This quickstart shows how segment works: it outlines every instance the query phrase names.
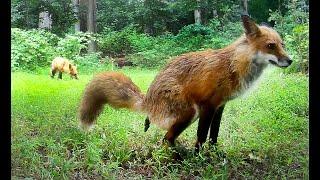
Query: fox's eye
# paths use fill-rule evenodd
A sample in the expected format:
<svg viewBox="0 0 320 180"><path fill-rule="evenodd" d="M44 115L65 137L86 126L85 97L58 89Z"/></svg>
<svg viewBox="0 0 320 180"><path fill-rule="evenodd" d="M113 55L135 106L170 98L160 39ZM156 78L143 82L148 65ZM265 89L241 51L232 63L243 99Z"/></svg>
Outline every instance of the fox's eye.
<svg viewBox="0 0 320 180"><path fill-rule="evenodd" d="M276 48L276 44L274 43L269 43L267 46L268 49L273 50Z"/></svg>
<svg viewBox="0 0 320 180"><path fill-rule="evenodd" d="M285 48L285 44L283 43L281 43L282 47Z"/></svg>

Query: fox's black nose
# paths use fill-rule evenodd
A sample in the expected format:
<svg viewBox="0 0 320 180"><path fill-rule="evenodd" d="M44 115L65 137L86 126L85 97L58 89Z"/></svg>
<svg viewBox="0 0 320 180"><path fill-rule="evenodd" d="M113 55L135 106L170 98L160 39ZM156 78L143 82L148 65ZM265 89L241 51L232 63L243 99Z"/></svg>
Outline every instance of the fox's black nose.
<svg viewBox="0 0 320 180"><path fill-rule="evenodd" d="M289 58L288 57L284 57L283 59L282 57L282 61L289 63L287 64L290 65L291 65L293 61Z"/></svg>

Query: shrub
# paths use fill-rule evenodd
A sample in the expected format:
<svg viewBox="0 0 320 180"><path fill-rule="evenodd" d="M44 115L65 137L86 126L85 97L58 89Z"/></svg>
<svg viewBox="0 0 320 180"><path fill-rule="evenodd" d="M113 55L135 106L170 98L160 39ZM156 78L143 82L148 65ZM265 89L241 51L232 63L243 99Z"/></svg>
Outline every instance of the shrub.
<svg viewBox="0 0 320 180"><path fill-rule="evenodd" d="M140 51L135 52L134 54L130 56L130 60L136 65L142 67L154 67L158 68L166 64L169 59L173 56L181 54L185 52L188 52L189 49L185 47L180 47L177 43L175 38L176 37L171 34L169 34L165 35L156 37L149 37L149 35L147 40L143 38L142 39L142 43L138 38L137 41L133 43L134 45L134 49L138 49L138 46ZM149 43L144 43L147 42Z"/></svg>
<svg viewBox="0 0 320 180"><path fill-rule="evenodd" d="M82 56L76 56L74 59L75 64L77 65L79 74L81 73L82 74L90 73L99 71L100 69L105 70L105 69L109 69L108 66L111 66L110 59L106 58L102 58L101 55L103 53L99 52L95 52L97 53L92 53L86 54Z"/></svg>
<svg viewBox="0 0 320 180"><path fill-rule="evenodd" d="M133 33L134 34L130 34L130 36L128 36L130 43L132 47L132 52L140 52L150 50L155 48L156 42L156 38L154 38L150 36L145 34L141 34Z"/></svg>
<svg viewBox="0 0 320 180"><path fill-rule="evenodd" d="M214 34L214 32L208 27L204 26L200 24L193 24L186 26L181 29L175 39L178 46L188 49L188 51L194 51L199 49L203 47L211 38Z"/></svg>
<svg viewBox="0 0 320 180"><path fill-rule="evenodd" d="M95 52L97 53L92 53L86 54L83 56L78 56L80 55L75 56L74 61L76 64L82 67L90 67L99 66L97 65L101 64L101 52Z"/></svg>
<svg viewBox="0 0 320 180"><path fill-rule="evenodd" d="M98 42L98 46L100 51L105 55L113 57L118 57L133 53L133 51L132 44L130 40L130 35L137 33L131 28L126 28L121 31L112 31L109 29L105 28L99 37Z"/></svg>
<svg viewBox="0 0 320 180"><path fill-rule="evenodd" d="M308 57L309 51L309 13L308 6L305 1L299 0L288 1L290 2L287 4L288 11L284 16L278 11L271 11L269 21L275 21L275 28L284 38L287 49L292 57L293 63L286 71L287 73L298 72L307 73L308 71L309 55Z"/></svg>
<svg viewBox="0 0 320 180"><path fill-rule="evenodd" d="M81 58L81 51L87 50L87 45L90 39L94 39L94 37L86 33L79 32L75 34L67 34L65 38L61 38L47 31L43 30L33 29L35 30L23 30L16 28L12 28L11 45L11 69L14 71L18 69L34 71L38 67L44 67L49 66L54 57L60 56L65 57L71 60L86 66L93 66L92 62L93 63L98 62L101 57L101 53L88 54Z"/></svg>
<svg viewBox="0 0 320 180"><path fill-rule="evenodd" d="M309 52L309 28L308 24L306 25L299 25L294 28L293 29L292 35L286 34L285 38L283 39L287 42L286 44L290 52L291 56L291 57L294 62L287 70L287 72L299 72L306 73L308 72Z"/></svg>
<svg viewBox="0 0 320 180"><path fill-rule="evenodd" d="M80 55L81 51L86 50L89 42L93 38L90 34L81 32L78 32L74 34L68 34L62 39L58 42L57 51L57 55L65 57L70 59L74 59L78 56Z"/></svg>
<svg viewBox="0 0 320 180"><path fill-rule="evenodd" d="M133 63L134 64L141 67L145 67L149 68L154 67L158 67L163 66L167 62L166 60L168 59L168 55L165 54L157 51L157 49L151 49L153 50L149 50L141 52L136 53L130 56L129 57L129 58Z"/></svg>
<svg viewBox="0 0 320 180"><path fill-rule="evenodd" d="M213 48L215 49L222 48L228 45L241 35L243 32L243 28L241 23L239 22L229 22L225 24L223 26L225 30L222 30L220 27L220 21L214 19L209 22L208 27L214 31L215 32L213 36L210 39L205 46L206 47Z"/></svg>
<svg viewBox="0 0 320 180"><path fill-rule="evenodd" d="M52 59L56 53L55 48L60 38L53 34L44 30L37 30L35 29L27 31L16 28L12 28L11 43L11 66L12 70L21 69L30 70L34 70L38 66L46 66Z"/></svg>

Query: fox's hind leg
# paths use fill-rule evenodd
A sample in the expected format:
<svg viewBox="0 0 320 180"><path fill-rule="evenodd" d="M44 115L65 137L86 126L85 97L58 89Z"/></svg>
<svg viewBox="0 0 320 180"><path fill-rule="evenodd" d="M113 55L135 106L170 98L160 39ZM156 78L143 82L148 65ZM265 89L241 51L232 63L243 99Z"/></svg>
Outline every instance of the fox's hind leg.
<svg viewBox="0 0 320 180"><path fill-rule="evenodd" d="M144 129L144 132L146 132L150 126L150 121L148 116L145 120L145 122L144 127L145 125Z"/></svg>
<svg viewBox="0 0 320 180"><path fill-rule="evenodd" d="M177 118L175 123L170 127L163 140L163 142L168 142L169 146L174 146L175 144L175 139L190 125L195 114L195 109L191 108L186 111L184 111L179 115L181 116Z"/></svg>

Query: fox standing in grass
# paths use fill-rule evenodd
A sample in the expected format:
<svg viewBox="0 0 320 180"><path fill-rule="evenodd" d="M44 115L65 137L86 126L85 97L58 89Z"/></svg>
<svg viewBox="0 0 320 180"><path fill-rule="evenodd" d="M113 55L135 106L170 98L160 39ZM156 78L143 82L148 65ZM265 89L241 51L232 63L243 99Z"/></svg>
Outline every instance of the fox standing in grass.
<svg viewBox="0 0 320 180"><path fill-rule="evenodd" d="M145 131L147 130L150 122L157 125L159 127L167 130L163 140L169 143L169 145L174 145L175 139L194 121L199 117L199 122L197 132L196 150L198 151L206 140L210 127L209 143L216 144L222 114L226 103L235 98L248 88L261 74L267 65L270 64L284 68L289 66L292 62L284 50L282 41L278 33L272 28L265 26L258 26L250 19L248 15L241 15L245 33L233 43L224 48L216 50L211 49L203 51L187 53L179 56L172 60L155 78L145 96L140 90L131 80L122 73L114 72L108 72L102 73L94 77L92 81L86 87L79 111L81 126L88 127L93 124L105 104L108 104L115 108L127 108L147 114L146 125Z"/></svg>
<svg viewBox="0 0 320 180"><path fill-rule="evenodd" d="M57 71L59 72L58 78L61 79L62 79L62 73L65 72L70 74L71 78L73 78L78 79L77 74L78 74L77 69L77 67L71 64L68 59L61 57L57 57L53 59L51 66L51 76L53 79Z"/></svg>

